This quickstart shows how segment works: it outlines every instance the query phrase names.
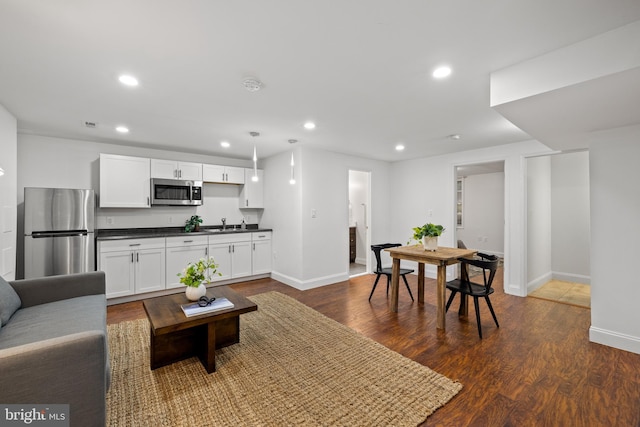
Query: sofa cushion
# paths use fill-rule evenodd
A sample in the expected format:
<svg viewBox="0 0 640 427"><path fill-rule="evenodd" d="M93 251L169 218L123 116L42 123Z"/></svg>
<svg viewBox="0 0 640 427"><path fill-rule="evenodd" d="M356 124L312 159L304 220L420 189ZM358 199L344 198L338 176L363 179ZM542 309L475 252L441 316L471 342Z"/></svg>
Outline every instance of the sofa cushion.
<svg viewBox="0 0 640 427"><path fill-rule="evenodd" d="M10 284L7 282L0 275L0 325L2 326L6 325L9 320L13 315L21 306L21 301L18 295Z"/></svg>
<svg viewBox="0 0 640 427"><path fill-rule="evenodd" d="M10 323L0 330L0 349L12 347L91 330L104 331L106 336L106 301L104 295L91 295L57 301L21 309L15 313Z"/></svg>

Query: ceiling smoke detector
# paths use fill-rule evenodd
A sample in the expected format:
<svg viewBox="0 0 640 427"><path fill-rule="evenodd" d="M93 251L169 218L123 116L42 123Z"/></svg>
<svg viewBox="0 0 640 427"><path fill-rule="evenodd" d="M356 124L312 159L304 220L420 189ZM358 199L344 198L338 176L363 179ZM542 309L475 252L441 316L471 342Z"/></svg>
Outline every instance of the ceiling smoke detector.
<svg viewBox="0 0 640 427"><path fill-rule="evenodd" d="M243 81L243 84L246 90L250 92L255 92L259 91L262 87L262 82L254 78L248 78Z"/></svg>
<svg viewBox="0 0 640 427"><path fill-rule="evenodd" d="M83 121L82 123L84 127L88 128L93 129L97 128L98 124L98 122L92 121Z"/></svg>
<svg viewBox="0 0 640 427"><path fill-rule="evenodd" d="M287 141L291 144L292 144L299 142L295 139L290 139Z"/></svg>
<svg viewBox="0 0 640 427"><path fill-rule="evenodd" d="M260 133L255 131L252 131L248 133L253 137L256 137L260 135Z"/></svg>

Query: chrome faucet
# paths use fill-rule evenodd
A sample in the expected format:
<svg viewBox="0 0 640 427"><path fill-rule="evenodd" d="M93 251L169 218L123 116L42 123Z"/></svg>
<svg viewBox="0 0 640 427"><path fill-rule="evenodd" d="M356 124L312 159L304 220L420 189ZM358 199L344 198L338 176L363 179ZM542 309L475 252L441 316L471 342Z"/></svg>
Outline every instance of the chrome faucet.
<svg viewBox="0 0 640 427"><path fill-rule="evenodd" d="M226 230L226 218L221 218L222 224L222 230Z"/></svg>

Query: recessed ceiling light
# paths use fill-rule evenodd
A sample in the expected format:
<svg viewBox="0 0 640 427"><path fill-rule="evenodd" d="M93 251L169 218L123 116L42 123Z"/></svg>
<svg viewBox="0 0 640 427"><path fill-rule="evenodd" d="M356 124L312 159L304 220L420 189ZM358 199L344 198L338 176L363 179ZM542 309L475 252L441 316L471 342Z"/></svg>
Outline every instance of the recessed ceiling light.
<svg viewBox="0 0 640 427"><path fill-rule="evenodd" d="M248 78L243 81L243 84L246 90L250 92L255 92L259 91L262 87L262 82L257 79L253 78Z"/></svg>
<svg viewBox="0 0 640 427"><path fill-rule="evenodd" d="M129 129L127 127L123 126L117 126L116 129L117 132L122 133L129 133Z"/></svg>
<svg viewBox="0 0 640 427"><path fill-rule="evenodd" d="M406 147L402 144L398 144L395 146L395 150L398 151L403 151L405 148Z"/></svg>
<svg viewBox="0 0 640 427"><path fill-rule="evenodd" d="M447 77L451 74L452 71L450 67L446 66L442 66L435 69L432 74L433 77L439 79Z"/></svg>
<svg viewBox="0 0 640 427"><path fill-rule="evenodd" d="M315 128L316 127L315 123L311 122L307 122L304 124L304 128L310 130Z"/></svg>
<svg viewBox="0 0 640 427"><path fill-rule="evenodd" d="M139 82L138 83L138 79L133 76L129 75L121 75L118 80L123 84L127 86L133 87L138 86Z"/></svg>
<svg viewBox="0 0 640 427"><path fill-rule="evenodd" d="M224 148L228 148L230 147L230 143L226 141L223 141L219 144Z"/></svg>
<svg viewBox="0 0 640 427"><path fill-rule="evenodd" d="M449 135L449 138L453 140L459 140L461 139L461 135L459 134L451 134L453 135Z"/></svg>

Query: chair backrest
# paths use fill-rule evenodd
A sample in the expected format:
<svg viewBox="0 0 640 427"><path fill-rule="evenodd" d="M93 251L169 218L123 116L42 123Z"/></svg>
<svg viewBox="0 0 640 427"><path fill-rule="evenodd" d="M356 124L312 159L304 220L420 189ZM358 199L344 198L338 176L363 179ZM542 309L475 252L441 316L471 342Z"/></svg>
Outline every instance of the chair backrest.
<svg viewBox="0 0 640 427"><path fill-rule="evenodd" d="M484 259L459 258L462 264L463 262L463 267L467 267L464 264L472 265L481 268L483 271L484 286L487 292L491 289L492 285L497 269L499 263L499 259L497 256L478 253L478 255ZM468 268L466 268L462 268L462 281L471 282L468 275Z"/></svg>
<svg viewBox="0 0 640 427"><path fill-rule="evenodd" d="M374 273L378 273L382 270L381 259L381 251L388 248L403 246L399 243L384 243L386 244L381 244L371 245L371 250L373 251L376 258L376 268L374 272Z"/></svg>

